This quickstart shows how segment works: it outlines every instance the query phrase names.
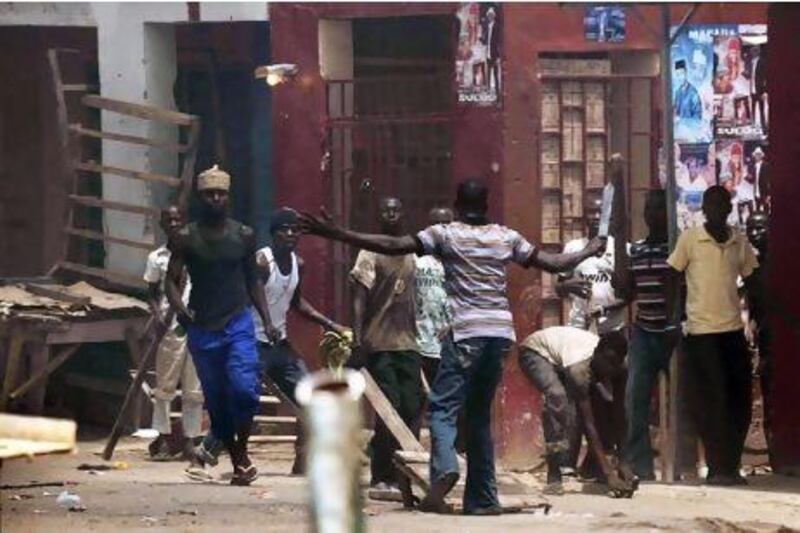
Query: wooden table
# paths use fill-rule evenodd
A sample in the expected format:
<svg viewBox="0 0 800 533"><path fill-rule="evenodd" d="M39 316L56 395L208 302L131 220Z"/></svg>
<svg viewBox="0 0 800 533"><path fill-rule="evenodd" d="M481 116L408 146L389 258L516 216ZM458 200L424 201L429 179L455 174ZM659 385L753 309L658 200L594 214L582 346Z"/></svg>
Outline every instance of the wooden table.
<svg viewBox="0 0 800 533"><path fill-rule="evenodd" d="M140 343L149 317L144 315L115 318L68 320L56 317L52 320L19 318L13 315L0 320L0 339L7 340L7 356L0 400L0 411L6 411L11 403L26 397L31 411L36 414L41 413L43 409L48 377L68 360L84 344L126 341L133 365L138 365L140 358ZM15 388L24 358L23 353L29 356L31 371L27 380ZM139 410L134 410L134 423L138 425Z"/></svg>

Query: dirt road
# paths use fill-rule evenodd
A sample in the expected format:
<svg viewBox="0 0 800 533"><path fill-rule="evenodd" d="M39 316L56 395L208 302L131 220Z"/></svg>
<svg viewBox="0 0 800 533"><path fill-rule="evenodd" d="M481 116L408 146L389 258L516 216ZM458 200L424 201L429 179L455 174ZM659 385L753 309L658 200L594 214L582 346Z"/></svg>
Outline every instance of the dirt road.
<svg viewBox="0 0 800 533"><path fill-rule="evenodd" d="M308 529L305 479L289 476L292 454L290 446L273 446L255 451L254 459L262 474L250 488L232 487L223 479L213 485L188 481L182 476L183 462L158 463L145 460L145 442L126 438L113 459L126 462L128 469L93 473L76 469L81 464L104 464L98 454L103 441L83 442L77 455L9 461L3 465L1 485L23 486L36 482L75 482L69 487L7 488L0 491L2 510L0 530L5 533L36 531L115 531L119 530L176 531L260 531L298 533ZM750 478L750 487L729 489L689 486L644 485L633 500L613 500L596 493L600 487L570 482L566 496L550 499L554 507L549 514L535 513L480 518L456 516L440 516L404 511L400 505L369 502L366 508L369 532L459 532L540 531L551 532L586 531L693 531L738 533L800 530L800 480L766 475ZM65 488L80 495L85 512L70 512L57 505L56 496ZM229 470L226 463L214 469L220 479Z"/></svg>

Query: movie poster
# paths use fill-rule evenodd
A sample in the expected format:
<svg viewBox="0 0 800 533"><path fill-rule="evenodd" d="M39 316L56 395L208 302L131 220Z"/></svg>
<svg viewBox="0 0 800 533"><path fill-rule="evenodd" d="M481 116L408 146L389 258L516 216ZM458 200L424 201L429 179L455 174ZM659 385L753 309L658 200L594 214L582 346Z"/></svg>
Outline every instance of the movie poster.
<svg viewBox="0 0 800 533"><path fill-rule="evenodd" d="M584 29L586 41L619 43L625 41L626 27L626 16L625 9L621 7L598 6L586 7L584 18Z"/></svg>
<svg viewBox="0 0 800 533"><path fill-rule="evenodd" d="M672 49L675 156L675 174L678 191L678 225L681 230L701 224L705 221L701 211L702 194L708 186L722 184L731 192L733 207L729 223L742 226L755 209L769 209L769 187L766 157L767 149L768 103L765 77L766 25L689 26L677 39Z"/></svg>
<svg viewBox="0 0 800 533"><path fill-rule="evenodd" d="M462 3L456 13L458 24L458 43L456 55L456 80L459 103L465 105L490 106L498 104L500 100L502 79L502 70L501 59L502 53L501 12L500 3Z"/></svg>

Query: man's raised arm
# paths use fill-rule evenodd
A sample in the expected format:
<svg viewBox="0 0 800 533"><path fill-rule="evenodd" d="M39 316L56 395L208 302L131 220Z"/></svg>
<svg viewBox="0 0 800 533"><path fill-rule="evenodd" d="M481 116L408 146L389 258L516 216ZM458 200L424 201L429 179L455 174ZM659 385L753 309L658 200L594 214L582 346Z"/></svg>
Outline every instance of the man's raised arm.
<svg viewBox="0 0 800 533"><path fill-rule="evenodd" d="M534 267L552 273L564 272L573 269L584 260L597 254L606 248L606 240L595 237L583 250L572 253L555 253L543 251L539 249L535 249L528 262L526 267Z"/></svg>
<svg viewBox="0 0 800 533"><path fill-rule="evenodd" d="M300 225L303 231L331 240L340 241L359 248L385 255L402 255L422 252L421 245L412 235L398 236L393 236L381 234L371 234L361 233L338 226L323 208L319 216L308 213L301 213L299 217Z"/></svg>

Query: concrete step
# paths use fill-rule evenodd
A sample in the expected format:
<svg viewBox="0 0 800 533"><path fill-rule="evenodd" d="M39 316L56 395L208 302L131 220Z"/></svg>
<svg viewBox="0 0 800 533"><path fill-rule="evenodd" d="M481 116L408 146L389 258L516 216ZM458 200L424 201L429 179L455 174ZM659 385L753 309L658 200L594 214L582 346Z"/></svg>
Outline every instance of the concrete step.
<svg viewBox="0 0 800 533"><path fill-rule="evenodd" d="M248 442L252 444L264 444L287 443L294 443L297 439L297 437L293 435L254 435L250 437Z"/></svg>
<svg viewBox="0 0 800 533"><path fill-rule="evenodd" d="M293 416L277 416L261 415L257 415L253 418L255 423L268 424L293 424L297 422L297 418Z"/></svg>

